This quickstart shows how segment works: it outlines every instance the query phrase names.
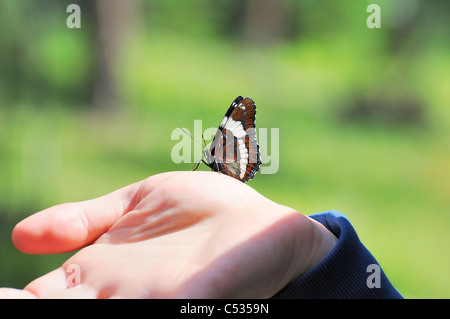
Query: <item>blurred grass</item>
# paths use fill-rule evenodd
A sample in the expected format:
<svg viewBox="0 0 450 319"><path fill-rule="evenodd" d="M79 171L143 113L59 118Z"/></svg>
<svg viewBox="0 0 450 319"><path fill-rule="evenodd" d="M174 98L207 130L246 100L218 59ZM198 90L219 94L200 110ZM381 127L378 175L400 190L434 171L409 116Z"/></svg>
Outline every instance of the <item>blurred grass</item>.
<svg viewBox="0 0 450 319"><path fill-rule="evenodd" d="M277 174L258 176L248 184L276 202L290 206L305 214L335 209L348 216L364 243L375 256L395 286L406 298L450 298L450 282L449 224L450 156L449 139L450 117L448 89L450 82L450 64L448 58L448 45L431 39L428 48L402 71L402 56L392 61L379 40L382 34L363 30L333 42L329 37L309 39L296 43L285 43L269 48L254 47L197 35L189 37L166 31L136 32L123 47L117 68L122 107L115 113L89 111L83 107L70 108L58 97L39 105L25 98L21 103L5 107L0 114L0 176L4 182L0 183L0 235L0 286L20 286L58 266L67 256L26 256L14 250L9 239L12 226L25 216L55 204L92 198L160 172L191 169L191 164L174 165L169 154L176 141L169 140L172 130L180 126L193 129L193 119L203 119L203 129L217 126L230 103L239 94L254 97L258 108L257 127L280 128L280 167ZM424 125L394 125L372 121L351 121L342 119L338 113L360 95L391 95L397 92L411 92L427 106ZM39 52L61 40L61 35L51 33ZM55 63L45 70L49 78L59 78L62 74ZM81 68L74 79L80 79L87 68ZM74 83L68 82L54 84L68 86ZM69 63L68 70L78 69Z"/></svg>

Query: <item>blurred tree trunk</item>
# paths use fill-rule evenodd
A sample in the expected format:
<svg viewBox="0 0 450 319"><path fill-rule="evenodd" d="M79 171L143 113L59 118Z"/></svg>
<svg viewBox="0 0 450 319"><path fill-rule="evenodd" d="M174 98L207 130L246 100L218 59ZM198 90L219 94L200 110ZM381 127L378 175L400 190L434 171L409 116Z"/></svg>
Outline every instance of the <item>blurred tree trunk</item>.
<svg viewBox="0 0 450 319"><path fill-rule="evenodd" d="M245 21L244 30L244 35L247 41L256 44L270 44L275 43L284 38L290 33L290 29L292 25L292 16L290 13L286 0L248 0L246 11L247 16Z"/></svg>
<svg viewBox="0 0 450 319"><path fill-rule="evenodd" d="M139 0L130 1L116 0L96 0L97 22L97 37L96 41L97 47L97 65L94 98L94 107L101 110L114 110L118 107L119 101L119 94L117 88L118 84L116 70L116 62L118 51L124 43L125 38L128 33L132 31L136 16L138 14Z"/></svg>

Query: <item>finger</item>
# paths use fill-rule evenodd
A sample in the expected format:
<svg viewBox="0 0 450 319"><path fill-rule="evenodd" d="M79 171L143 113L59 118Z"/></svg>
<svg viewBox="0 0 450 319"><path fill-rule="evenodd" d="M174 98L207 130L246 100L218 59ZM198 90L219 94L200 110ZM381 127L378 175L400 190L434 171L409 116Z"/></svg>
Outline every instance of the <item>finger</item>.
<svg viewBox="0 0 450 319"><path fill-rule="evenodd" d="M59 268L36 279L27 285L24 289L25 290L38 297L38 298L42 298L56 292L61 291L67 288L67 283L66 276L65 272L63 268Z"/></svg>
<svg viewBox="0 0 450 319"><path fill-rule="evenodd" d="M97 298L98 295L96 291L90 287L86 287L86 286L81 285L76 287L65 289L60 291L56 291L48 295L44 296L44 298L53 299L93 299Z"/></svg>
<svg viewBox="0 0 450 319"><path fill-rule="evenodd" d="M73 288L72 283L68 283L69 278L63 267L61 267L35 280L26 286L24 290L27 291L29 295L41 298L96 298L97 294L93 288L86 284L80 284L74 287Z"/></svg>
<svg viewBox="0 0 450 319"><path fill-rule="evenodd" d="M12 240L15 247L23 252L33 254L44 254L68 252L85 246L93 241L106 231L115 222L133 206L133 199L136 193L140 183L136 183L123 188L104 196L94 199L82 202L61 204L44 210L28 217L17 224L13 230L12 235Z"/></svg>
<svg viewBox="0 0 450 319"><path fill-rule="evenodd" d="M36 296L30 292L25 290L10 288L0 288L0 299L32 299L36 298Z"/></svg>

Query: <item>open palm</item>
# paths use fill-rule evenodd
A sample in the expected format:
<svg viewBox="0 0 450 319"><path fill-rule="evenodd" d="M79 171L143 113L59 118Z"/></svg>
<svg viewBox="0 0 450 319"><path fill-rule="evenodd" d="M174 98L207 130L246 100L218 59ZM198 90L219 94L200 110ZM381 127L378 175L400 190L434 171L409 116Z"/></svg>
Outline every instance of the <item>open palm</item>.
<svg viewBox="0 0 450 319"><path fill-rule="evenodd" d="M75 203L68 203L52 207L28 217L16 226L12 234L13 244L23 252L37 254L60 253L80 249L59 268L33 281L22 290L6 288L0 290L1 297L95 298L266 298L274 295L287 284L318 264L333 248L336 238L321 225L290 208L278 204L266 198L247 185L227 176L211 172L171 172L153 176L96 199ZM73 269L79 270L79 280L75 289L69 280Z"/></svg>

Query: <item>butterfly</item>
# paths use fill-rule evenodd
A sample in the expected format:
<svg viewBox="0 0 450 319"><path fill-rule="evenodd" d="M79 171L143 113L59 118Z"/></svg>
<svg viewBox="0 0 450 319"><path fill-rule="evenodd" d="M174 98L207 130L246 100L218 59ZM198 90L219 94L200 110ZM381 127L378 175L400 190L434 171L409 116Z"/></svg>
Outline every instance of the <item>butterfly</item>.
<svg viewBox="0 0 450 319"><path fill-rule="evenodd" d="M230 176L239 180L245 182L253 178L259 169L261 163L259 147L257 140L255 124L256 106L253 100L249 97L245 98L238 96L232 103L219 126L214 138L209 149L203 150L203 156L201 161L213 170ZM193 170L197 169L200 163L199 161Z"/></svg>

